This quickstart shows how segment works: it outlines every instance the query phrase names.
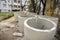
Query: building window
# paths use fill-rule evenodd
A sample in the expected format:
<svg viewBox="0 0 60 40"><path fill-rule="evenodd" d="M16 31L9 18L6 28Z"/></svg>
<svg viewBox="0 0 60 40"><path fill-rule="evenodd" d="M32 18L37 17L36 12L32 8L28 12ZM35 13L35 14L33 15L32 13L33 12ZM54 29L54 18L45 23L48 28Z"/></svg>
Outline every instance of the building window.
<svg viewBox="0 0 60 40"><path fill-rule="evenodd" d="M7 1L10 3L10 0Z"/></svg>
<svg viewBox="0 0 60 40"><path fill-rule="evenodd" d="M6 0L0 0L3 1L6 3Z"/></svg>
<svg viewBox="0 0 60 40"><path fill-rule="evenodd" d="M20 6L17 7L20 8Z"/></svg>
<svg viewBox="0 0 60 40"><path fill-rule="evenodd" d="M17 2L17 0L14 0L14 2Z"/></svg>
<svg viewBox="0 0 60 40"><path fill-rule="evenodd" d="M18 3L20 3L20 0L18 0Z"/></svg>
<svg viewBox="0 0 60 40"><path fill-rule="evenodd" d="M17 8L17 5L14 5L15 8Z"/></svg>
<svg viewBox="0 0 60 40"><path fill-rule="evenodd" d="M6 4L3 4L3 7L6 7Z"/></svg>
<svg viewBox="0 0 60 40"><path fill-rule="evenodd" d="M1 13L1 8L0 11Z"/></svg>

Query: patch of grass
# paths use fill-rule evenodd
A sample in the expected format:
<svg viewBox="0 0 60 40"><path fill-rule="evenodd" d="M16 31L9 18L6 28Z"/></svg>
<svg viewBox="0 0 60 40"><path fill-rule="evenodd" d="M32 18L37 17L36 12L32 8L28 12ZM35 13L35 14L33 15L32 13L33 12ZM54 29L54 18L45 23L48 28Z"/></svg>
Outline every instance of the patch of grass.
<svg viewBox="0 0 60 40"><path fill-rule="evenodd" d="M0 12L0 17L2 17L2 20L8 19L9 18L13 16L14 16L14 12Z"/></svg>
<svg viewBox="0 0 60 40"><path fill-rule="evenodd" d="M9 13L11 12L0 12L0 16L8 16L13 15L13 12Z"/></svg>

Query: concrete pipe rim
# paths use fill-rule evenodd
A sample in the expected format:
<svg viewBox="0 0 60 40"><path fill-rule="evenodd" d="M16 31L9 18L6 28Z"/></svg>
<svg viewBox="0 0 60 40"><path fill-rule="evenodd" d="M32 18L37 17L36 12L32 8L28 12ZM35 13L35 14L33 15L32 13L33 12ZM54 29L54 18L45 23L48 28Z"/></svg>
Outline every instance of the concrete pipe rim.
<svg viewBox="0 0 60 40"><path fill-rule="evenodd" d="M57 26L56 23L46 18L42 18L40 17L38 18L46 20L50 22L54 25L50 30L45 30L34 28L28 25L27 22L27 21L31 19L32 19L37 17L31 17L29 18L24 21L24 25L28 28L29 28L35 31L42 32L42 31L45 32L50 32L56 29Z"/></svg>
<svg viewBox="0 0 60 40"><path fill-rule="evenodd" d="M35 15L31 16L25 16L26 17L22 16L19 15L18 18L26 18L27 17L27 18L31 17L35 17Z"/></svg>

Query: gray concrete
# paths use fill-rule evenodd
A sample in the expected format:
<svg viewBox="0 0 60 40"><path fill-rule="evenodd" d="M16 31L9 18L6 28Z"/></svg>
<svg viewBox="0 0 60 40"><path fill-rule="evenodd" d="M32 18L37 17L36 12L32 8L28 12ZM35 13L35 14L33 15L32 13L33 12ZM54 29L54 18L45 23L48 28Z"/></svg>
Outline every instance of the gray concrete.
<svg viewBox="0 0 60 40"><path fill-rule="evenodd" d="M28 18L30 17L30 12L24 12L20 11L22 12L18 12L14 14L15 20L19 22L18 23L17 25L19 26L17 26L21 33L22 32L24 32L20 30L23 30L24 28L24 21ZM57 18L46 16L38 15L42 18L46 18L53 21L57 24L58 22L58 18ZM32 13L35 15L37 14ZM56 40L55 37L54 40ZM27 13L28 13L28 14L27 15ZM18 37L18 39L19 39L19 38Z"/></svg>
<svg viewBox="0 0 60 40"><path fill-rule="evenodd" d="M21 11L18 13L19 12L15 13L14 12L15 20L18 21L18 27L19 25L18 29L19 29L21 33L24 33L24 22L27 18L32 17L36 16L34 15L36 14L24 11Z"/></svg>
<svg viewBox="0 0 60 40"><path fill-rule="evenodd" d="M28 39L27 38L31 40L52 40L52 37L53 39L56 32L56 27L57 27L56 23L46 18L40 18L42 17L35 18L37 17L31 17L33 18L29 18L25 20L24 25L24 33L25 39L24 40ZM36 21L37 18L37 23Z"/></svg>
<svg viewBox="0 0 60 40"><path fill-rule="evenodd" d="M51 20L57 24L58 22L58 18L54 17L46 16L40 15L40 17L49 19L50 20Z"/></svg>

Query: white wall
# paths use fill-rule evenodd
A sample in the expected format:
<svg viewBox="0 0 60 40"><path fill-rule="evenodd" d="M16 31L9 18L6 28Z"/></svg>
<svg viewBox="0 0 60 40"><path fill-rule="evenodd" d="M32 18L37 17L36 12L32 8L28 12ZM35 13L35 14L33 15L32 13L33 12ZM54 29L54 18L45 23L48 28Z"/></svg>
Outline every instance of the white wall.
<svg viewBox="0 0 60 40"><path fill-rule="evenodd" d="M0 2L1 4L0 3L1 7L0 5L1 12L8 12L9 8L8 2L2 1Z"/></svg>
<svg viewBox="0 0 60 40"><path fill-rule="evenodd" d="M12 10L14 9L14 10L16 10L21 8L18 8L18 6L20 6L20 3L17 2L17 3L14 2L14 0L3 0L4 1L0 0L0 9L1 9L1 12L9 12L9 10L11 11ZM17 7L15 8L14 5L16 5ZM17 1L19 1L17 0ZM13 5L11 6L11 5ZM5 1L6 1L6 2ZM13 6L13 7L12 6Z"/></svg>

